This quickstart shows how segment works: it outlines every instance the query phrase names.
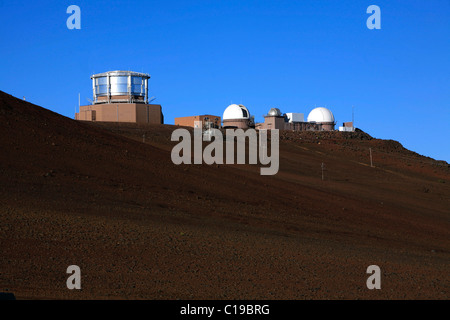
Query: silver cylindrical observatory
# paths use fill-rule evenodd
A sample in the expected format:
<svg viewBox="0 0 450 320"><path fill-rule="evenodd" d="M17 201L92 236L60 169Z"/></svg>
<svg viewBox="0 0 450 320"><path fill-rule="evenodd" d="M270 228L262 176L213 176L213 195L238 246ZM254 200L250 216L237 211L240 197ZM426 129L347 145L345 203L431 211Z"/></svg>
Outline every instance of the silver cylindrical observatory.
<svg viewBox="0 0 450 320"><path fill-rule="evenodd" d="M151 75L129 71L111 71L108 72L92 75L91 78L93 82L93 102L94 104L118 102L129 103L148 103L148 80Z"/></svg>

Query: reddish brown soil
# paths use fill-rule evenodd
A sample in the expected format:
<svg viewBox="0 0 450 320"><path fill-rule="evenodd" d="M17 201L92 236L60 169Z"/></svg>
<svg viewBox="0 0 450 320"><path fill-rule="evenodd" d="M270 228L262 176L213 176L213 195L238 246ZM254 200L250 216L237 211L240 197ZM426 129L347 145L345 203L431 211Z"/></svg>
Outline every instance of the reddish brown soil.
<svg viewBox="0 0 450 320"><path fill-rule="evenodd" d="M174 165L170 158L170 134L176 127L168 125L141 126L77 122L32 104L0 92L0 248L0 292L13 292L17 298L36 299L142 299L449 299L450 233L450 172L448 164L418 155L405 149L398 142L373 139L365 134L282 132L280 146L280 172L274 176L259 176L259 165ZM366 289L366 268L373 264L380 266L382 273L382 290ZM73 264L80 266L82 274L82 290L68 290L66 268ZM370 167L368 147L372 148L375 167ZM321 162L326 164L325 181L321 180ZM145 132L146 142L141 141Z"/></svg>

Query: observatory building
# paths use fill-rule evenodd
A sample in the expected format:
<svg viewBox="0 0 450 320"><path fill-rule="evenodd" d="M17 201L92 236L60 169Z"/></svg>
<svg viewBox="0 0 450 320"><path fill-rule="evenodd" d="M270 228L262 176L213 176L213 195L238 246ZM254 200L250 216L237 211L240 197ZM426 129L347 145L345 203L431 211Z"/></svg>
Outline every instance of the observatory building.
<svg viewBox="0 0 450 320"><path fill-rule="evenodd" d="M222 117L223 121L223 128L231 128L246 129L250 127L254 127L253 117L250 116L250 111L243 105L239 104L230 104L225 110Z"/></svg>
<svg viewBox="0 0 450 320"><path fill-rule="evenodd" d="M161 105L157 104L149 104L148 91L148 80L151 75L129 71L110 71L108 72L92 75L93 100L91 105L80 106L80 110L75 115L75 120L112 122L145 123L160 124L164 123Z"/></svg>
<svg viewBox="0 0 450 320"><path fill-rule="evenodd" d="M335 129L335 125L336 123L333 114L329 109L321 107L320 107L313 109L309 114L307 120L310 123L316 123L321 125L321 130L326 131L332 131Z"/></svg>
<svg viewBox="0 0 450 320"><path fill-rule="evenodd" d="M353 122L345 122L342 124L344 125L339 127L339 131L346 132L354 132L355 130L355 126L354 128Z"/></svg>
<svg viewBox="0 0 450 320"><path fill-rule="evenodd" d="M285 130L286 126L286 116L281 113L280 109L276 108L271 108L268 113L268 114L264 116L264 123L258 127L260 128L258 129L276 129Z"/></svg>
<svg viewBox="0 0 450 320"><path fill-rule="evenodd" d="M288 113L282 114L279 108L271 108L268 113L268 114L264 116L264 123L258 123L256 127L259 129L274 129L283 130L306 131L318 131L323 130L322 125L318 123L310 122L304 122L304 113Z"/></svg>

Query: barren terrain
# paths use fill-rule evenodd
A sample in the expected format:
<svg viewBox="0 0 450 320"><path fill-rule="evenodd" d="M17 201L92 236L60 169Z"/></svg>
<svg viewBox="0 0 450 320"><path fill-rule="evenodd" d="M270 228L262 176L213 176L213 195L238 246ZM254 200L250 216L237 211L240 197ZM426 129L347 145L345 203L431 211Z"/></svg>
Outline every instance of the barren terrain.
<svg viewBox="0 0 450 320"><path fill-rule="evenodd" d="M78 122L0 92L0 292L13 292L18 299L450 299L450 169L446 162L434 160L404 149L398 142L375 139L362 132L346 133L282 132L280 144L280 172L274 176L260 176L260 165L173 165L169 153L174 144L169 137L176 126ZM68 290L66 268L73 264L80 266L82 275L82 290ZM374 264L380 266L382 273L381 290L368 290L366 268ZM321 179L321 162L325 163L325 180ZM370 166L369 148L373 151L374 168Z"/></svg>

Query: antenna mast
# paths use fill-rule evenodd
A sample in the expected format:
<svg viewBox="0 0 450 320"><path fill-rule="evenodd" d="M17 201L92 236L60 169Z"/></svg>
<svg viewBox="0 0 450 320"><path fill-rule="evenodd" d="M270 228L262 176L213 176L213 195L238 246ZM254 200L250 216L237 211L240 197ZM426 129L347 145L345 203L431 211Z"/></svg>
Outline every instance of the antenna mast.
<svg viewBox="0 0 450 320"><path fill-rule="evenodd" d="M352 104L352 122L353 128L355 128L354 117L354 107Z"/></svg>

